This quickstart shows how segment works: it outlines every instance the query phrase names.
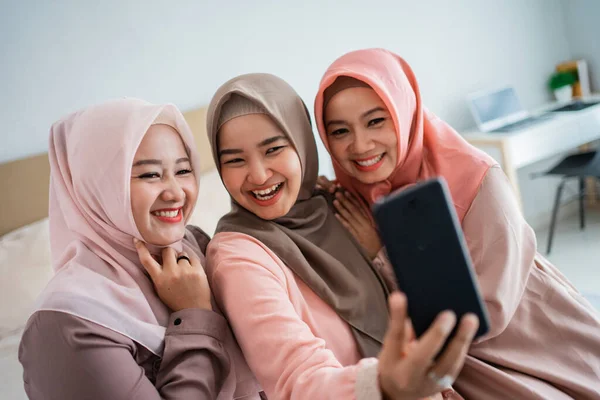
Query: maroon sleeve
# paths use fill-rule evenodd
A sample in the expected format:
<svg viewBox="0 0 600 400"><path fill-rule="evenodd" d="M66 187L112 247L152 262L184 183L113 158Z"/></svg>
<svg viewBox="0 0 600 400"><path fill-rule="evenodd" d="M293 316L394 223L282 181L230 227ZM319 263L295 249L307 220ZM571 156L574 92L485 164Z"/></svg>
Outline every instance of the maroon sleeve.
<svg viewBox="0 0 600 400"><path fill-rule="evenodd" d="M215 399L230 371L231 366L226 352L219 339L223 337L228 325L223 317L211 311L196 309L187 309L172 314L165 334L165 347L162 360L154 356L157 369L155 384L148 379L143 368L136 360L138 345L130 339L109 329L67 313L51 311L39 311L31 317L23 336L19 351L19 359L24 369L25 390L30 399L139 399L149 400L166 399Z"/></svg>

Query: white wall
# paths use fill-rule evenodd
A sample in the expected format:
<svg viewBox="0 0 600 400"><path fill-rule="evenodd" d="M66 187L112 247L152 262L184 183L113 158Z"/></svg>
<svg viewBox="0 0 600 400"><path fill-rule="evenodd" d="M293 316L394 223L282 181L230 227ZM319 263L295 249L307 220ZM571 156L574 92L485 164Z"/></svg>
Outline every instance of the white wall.
<svg viewBox="0 0 600 400"><path fill-rule="evenodd" d="M587 59L592 91L600 92L600 0L567 0L562 2L564 26L556 26L556 31L561 31L567 39L569 54L564 60L582 58ZM549 224L549 215L557 186L560 178L542 178L532 181L528 175L532 172L545 170L560 160L562 156L560 155L551 159L542 161L538 163L519 170L518 174L522 190L524 212L530 223L535 226L543 226ZM573 198L577 190L577 182L572 182L569 186L569 190L565 190L565 196ZM576 202L560 210L563 216L576 212ZM554 38L548 38L548 45L563 49L564 41L554 42Z"/></svg>
<svg viewBox="0 0 600 400"><path fill-rule="evenodd" d="M386 47L404 56L412 65L418 76L426 105L459 130L474 125L463 100L468 92L501 83L514 84L526 107L533 107L550 99L545 83L555 64L570 57L563 17L563 0L429 0L425 1L383 0L228 1L180 1L168 3L160 1L71 1L51 2L24 0L3 8L0 24L5 33L0 40L2 88L0 96L0 117L5 125L1 131L0 162L46 151L48 128L54 120L78 108L107 99L122 96L137 96L153 102L173 102L183 109L207 104L218 86L235 75L248 72L271 72L289 81L306 101L310 110L320 77L328 64L346 51L367 47ZM322 154L322 172L328 172L328 158Z"/></svg>
<svg viewBox="0 0 600 400"><path fill-rule="evenodd" d="M566 25L566 32L571 53L573 58L582 58L588 61L592 91L600 91L600 1L596 0L570 0L563 3Z"/></svg>

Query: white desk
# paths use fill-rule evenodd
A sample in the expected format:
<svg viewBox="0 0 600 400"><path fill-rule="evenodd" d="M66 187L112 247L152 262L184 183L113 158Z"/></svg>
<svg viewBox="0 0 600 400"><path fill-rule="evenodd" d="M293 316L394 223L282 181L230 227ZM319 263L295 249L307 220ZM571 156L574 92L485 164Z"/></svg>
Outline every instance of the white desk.
<svg viewBox="0 0 600 400"><path fill-rule="evenodd" d="M555 112L554 118L539 123L530 127L507 133L486 133L474 130L461 133L468 142L485 151L499 162L513 185L518 198L522 204L516 171L520 168L579 147L600 138L600 104L579 111L563 112ZM534 114L540 113L561 106L557 102L539 108ZM600 93L583 99L585 101L600 101Z"/></svg>

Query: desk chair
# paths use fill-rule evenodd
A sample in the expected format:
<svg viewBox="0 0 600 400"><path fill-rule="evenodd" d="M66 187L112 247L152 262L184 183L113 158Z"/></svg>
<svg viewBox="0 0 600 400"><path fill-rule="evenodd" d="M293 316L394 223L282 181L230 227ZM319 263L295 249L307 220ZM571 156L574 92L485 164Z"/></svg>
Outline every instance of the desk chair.
<svg viewBox="0 0 600 400"><path fill-rule="evenodd" d="M600 178L600 151L589 151L571 155L566 157L553 167L537 176L546 176L550 175L563 177L557 189L552 215L547 245L547 255L551 251L557 216L561 203L561 197L565 183L569 180L575 178L579 179L579 189L576 197L579 202L580 229L585 229L585 211L584 202L586 194L586 177Z"/></svg>

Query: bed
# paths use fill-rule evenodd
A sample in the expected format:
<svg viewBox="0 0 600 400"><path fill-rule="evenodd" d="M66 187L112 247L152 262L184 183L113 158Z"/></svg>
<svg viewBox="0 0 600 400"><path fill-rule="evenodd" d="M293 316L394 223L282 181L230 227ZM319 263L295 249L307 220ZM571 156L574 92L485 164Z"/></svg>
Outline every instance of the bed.
<svg viewBox="0 0 600 400"><path fill-rule="evenodd" d="M0 397L4 399L19 400L27 398L23 390L22 369L17 359L18 347L23 328L31 312L34 301L52 275L50 256L47 213L48 206L49 167L47 154L42 154L0 165L0 258ZM205 131L206 108L199 108L183 114L192 128L201 157L201 181L198 201L190 223L199 226L212 236L220 217L229 211L229 197L222 184L214 165ZM600 309L600 297L588 297Z"/></svg>
<svg viewBox="0 0 600 400"><path fill-rule="evenodd" d="M0 218L0 389L2 398L19 400L26 399L22 381L22 368L17 359L19 342L24 326L31 311L36 298L52 275L50 256L48 226L48 198L49 172L48 155L45 153L0 165ZM206 108L199 108L183 113L192 129L201 158L201 181L198 201L190 223L199 226L212 236L220 217L229 211L229 197L215 168L205 130Z"/></svg>

